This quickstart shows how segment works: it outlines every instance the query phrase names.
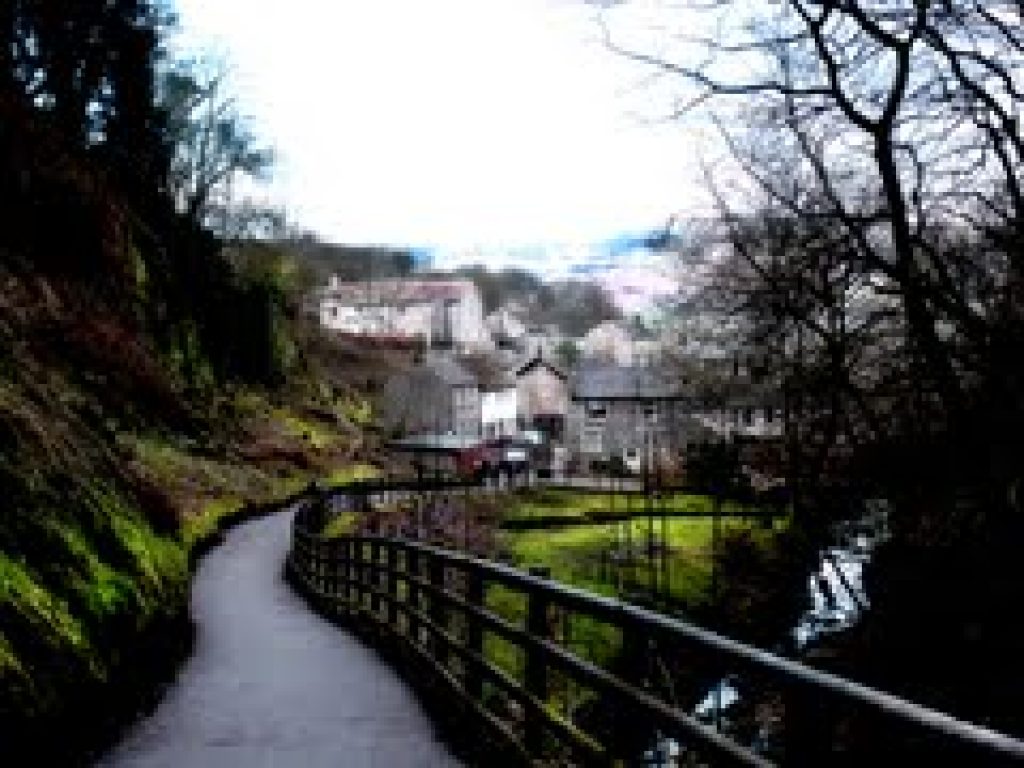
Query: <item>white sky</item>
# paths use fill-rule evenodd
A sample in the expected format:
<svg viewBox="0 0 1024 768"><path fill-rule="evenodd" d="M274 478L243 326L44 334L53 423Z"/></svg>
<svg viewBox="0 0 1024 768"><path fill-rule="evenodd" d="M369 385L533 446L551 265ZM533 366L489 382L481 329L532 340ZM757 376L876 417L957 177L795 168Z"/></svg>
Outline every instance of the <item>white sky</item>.
<svg viewBox="0 0 1024 768"><path fill-rule="evenodd" d="M644 73L602 48L591 9L578 0L293 0L282 2L241 0L175 0L183 31L179 46L213 52L230 62L241 109L277 152L278 166L268 195L287 207L291 220L337 242L430 245L448 252L487 252L516 244L587 244L623 231L649 229L664 223L670 214L698 209L703 198L694 129L674 123L638 119L636 112L657 113L652 93L637 89Z"/></svg>

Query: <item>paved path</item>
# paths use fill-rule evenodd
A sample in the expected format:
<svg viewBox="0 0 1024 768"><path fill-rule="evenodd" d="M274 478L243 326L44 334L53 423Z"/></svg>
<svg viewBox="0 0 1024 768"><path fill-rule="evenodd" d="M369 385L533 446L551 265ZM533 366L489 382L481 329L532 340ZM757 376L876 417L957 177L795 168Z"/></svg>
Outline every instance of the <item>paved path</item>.
<svg viewBox="0 0 1024 768"><path fill-rule="evenodd" d="M199 630L195 650L153 715L135 726L125 740L98 764L106 768L262 768L298 766L360 768L445 768L459 764L439 741L414 696L392 670L359 641L313 614L283 581L281 574L292 514L285 512L238 527L199 564L192 591L192 611Z"/></svg>

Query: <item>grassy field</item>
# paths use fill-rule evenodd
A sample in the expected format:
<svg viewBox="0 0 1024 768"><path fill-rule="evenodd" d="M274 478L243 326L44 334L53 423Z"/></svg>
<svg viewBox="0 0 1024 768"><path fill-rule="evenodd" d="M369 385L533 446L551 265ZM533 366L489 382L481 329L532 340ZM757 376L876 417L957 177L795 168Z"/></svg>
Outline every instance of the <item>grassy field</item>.
<svg viewBox="0 0 1024 768"><path fill-rule="evenodd" d="M571 523L579 521L593 521L630 514L636 515L644 513L644 500L638 495L600 493L554 488L525 489L512 495L502 519L511 524L531 523L546 524ZM714 502L710 497L703 495L675 492L653 502L656 511L672 515L712 515ZM744 507L733 501L724 501L721 510L730 515L745 511Z"/></svg>
<svg viewBox="0 0 1024 768"><path fill-rule="evenodd" d="M637 517L627 521L605 521L611 509L620 515L626 509L623 497L617 497L612 508L607 495L558 489L533 489L512 496L503 519L549 521L549 525L524 530L506 529L499 531L499 547L519 568L548 567L552 579L608 596L650 593L652 583L674 604L693 610L706 606L710 600L713 531L712 500L706 497L679 493L665 500L666 512L688 515L655 519L651 530L647 517ZM615 627L584 617L574 616L558 625L564 642L578 654L603 666L613 660L621 647L621 632ZM497 585L487 592L488 607L513 623L522 623L526 609L524 597ZM758 520L721 519L719 532L723 538L744 531L765 543L785 527L781 519L766 528ZM522 653L499 638L488 636L485 646L488 657L514 675L522 674ZM646 549L650 535L656 543L667 542L667 566L651 575L652 562ZM612 552L633 554L616 568ZM735 504L726 511L741 511Z"/></svg>
<svg viewBox="0 0 1024 768"><path fill-rule="evenodd" d="M502 531L500 539L503 548L521 567L544 566L550 569L552 578L603 594L617 595L620 585L642 588L648 584L650 560L647 549L648 537L652 535L655 543L660 545L663 535L667 535L667 592L672 601L691 607L702 605L709 598L713 529L713 520L709 517L671 517L664 520L654 519L653 532L646 517L627 521L569 525L562 527L523 531ZM761 530L760 524L733 519L721 520L722 535L741 530ZM613 553L632 554L632 563L618 568L612 567ZM655 577L664 592L663 573Z"/></svg>

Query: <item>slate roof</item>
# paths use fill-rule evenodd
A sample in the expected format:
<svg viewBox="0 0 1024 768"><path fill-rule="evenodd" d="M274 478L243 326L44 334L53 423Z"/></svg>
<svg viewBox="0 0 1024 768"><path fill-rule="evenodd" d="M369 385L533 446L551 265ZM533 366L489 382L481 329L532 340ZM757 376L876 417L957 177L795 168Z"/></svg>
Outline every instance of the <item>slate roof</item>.
<svg viewBox="0 0 1024 768"><path fill-rule="evenodd" d="M632 366L628 367L604 365L583 365L571 379L570 395L573 400L684 400L683 383L677 374L673 375L656 368Z"/></svg>

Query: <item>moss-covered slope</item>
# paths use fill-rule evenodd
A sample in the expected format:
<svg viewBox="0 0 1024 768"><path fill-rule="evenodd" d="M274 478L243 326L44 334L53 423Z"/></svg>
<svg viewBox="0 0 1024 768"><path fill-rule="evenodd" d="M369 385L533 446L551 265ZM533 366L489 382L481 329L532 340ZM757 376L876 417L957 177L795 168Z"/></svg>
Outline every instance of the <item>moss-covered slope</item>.
<svg viewBox="0 0 1024 768"><path fill-rule="evenodd" d="M308 371L289 388L272 392L221 383L198 393L143 338L110 321L107 333L91 333L87 322L77 324L72 291L2 273L0 281L7 289L0 301L0 764L8 765L26 747L44 764L81 764L112 739L118 727L150 702L161 680L168 679L188 647L191 634L187 611L190 556L225 524L254 506L285 498L316 477L329 476L371 455L374 449L346 416L350 397L336 391L322 397Z"/></svg>

